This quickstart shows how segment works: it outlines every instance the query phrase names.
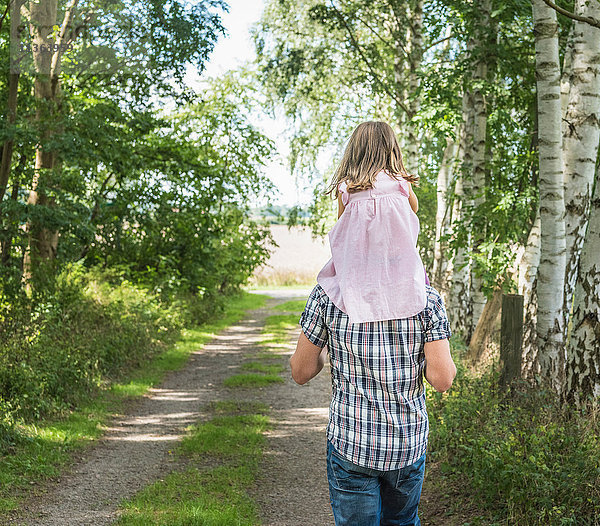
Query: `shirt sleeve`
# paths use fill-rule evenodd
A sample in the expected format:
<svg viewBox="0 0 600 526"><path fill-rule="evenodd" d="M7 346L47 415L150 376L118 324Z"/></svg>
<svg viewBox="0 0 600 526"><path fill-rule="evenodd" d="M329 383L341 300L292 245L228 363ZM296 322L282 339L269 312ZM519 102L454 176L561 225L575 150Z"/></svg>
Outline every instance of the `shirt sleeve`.
<svg viewBox="0 0 600 526"><path fill-rule="evenodd" d="M423 311L425 324L425 341L428 342L450 338L452 334L446 312L443 300L438 291L428 286L428 301L425 310Z"/></svg>
<svg viewBox="0 0 600 526"><path fill-rule="evenodd" d="M299 323L303 332L310 342L322 349L327 344L328 334L326 325L321 311L319 290L317 285L312 291L308 299L304 310L300 318Z"/></svg>

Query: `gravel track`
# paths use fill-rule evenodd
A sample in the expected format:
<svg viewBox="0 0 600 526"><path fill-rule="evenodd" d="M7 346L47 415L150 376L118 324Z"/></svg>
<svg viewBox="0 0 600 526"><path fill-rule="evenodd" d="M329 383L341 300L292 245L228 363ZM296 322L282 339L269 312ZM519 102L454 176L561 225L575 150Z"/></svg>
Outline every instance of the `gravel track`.
<svg viewBox="0 0 600 526"><path fill-rule="evenodd" d="M325 430L329 397L329 376L326 370L307 386L301 387L294 384L286 370L285 383L259 389L237 390L222 387L222 380L236 372L243 359L259 351L260 331L273 306L293 298L306 297L307 291L267 291L272 298L264 308L249 312L245 319L225 330L200 350L193 353L183 370L169 372L161 385L151 389L140 399L128 404L124 414L116 415L95 445L86 449L61 477L41 485L9 524L44 526L98 526L110 524L118 518L118 507L122 500L131 497L146 485L162 478L177 466L170 453L189 425L208 416L203 411L209 401L244 396L265 403L271 407L272 429L268 432L264 463L257 483L249 490L260 508L264 525L313 525L325 526L333 524L328 498L325 470ZM286 365L294 346L290 343L289 349L283 349L281 360ZM290 342L298 336L296 330L290 337Z"/></svg>
<svg viewBox="0 0 600 526"><path fill-rule="evenodd" d="M36 526L98 526L110 524L118 518L118 507L122 500L130 498L146 485L162 478L178 466L170 453L189 425L208 417L204 410L208 403L215 400L236 398L262 402L269 406L272 425L267 434L267 441L261 468L255 484L247 490L257 504L263 526L333 526L326 476L326 428L331 391L329 365L304 387L296 385L289 374L288 359L294 351L299 329L290 332L289 345L278 352L285 367L285 383L251 389L229 389L222 386L222 380L238 371L243 360L260 351L261 330L274 305L296 298L305 298L309 291L288 289L263 292L272 296L265 307L248 313L246 318L222 332L200 350L192 353L184 369L168 373L164 381L140 399L128 404L124 414L116 415L96 444L85 450L62 477L41 485L9 524ZM449 497L427 481L420 515L424 525L463 524L462 517L449 517Z"/></svg>

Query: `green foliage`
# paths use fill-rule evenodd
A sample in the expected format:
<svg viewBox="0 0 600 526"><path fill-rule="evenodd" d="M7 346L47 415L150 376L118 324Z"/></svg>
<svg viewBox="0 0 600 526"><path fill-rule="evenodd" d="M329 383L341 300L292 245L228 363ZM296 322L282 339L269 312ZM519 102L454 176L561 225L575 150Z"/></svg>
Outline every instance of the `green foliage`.
<svg viewBox="0 0 600 526"><path fill-rule="evenodd" d="M4 329L0 343L0 397L11 402L11 412L16 416L29 420L70 409L101 386L110 378L115 378L136 367L160 350L176 336L182 327L184 316L173 307L162 304L157 296L125 281L115 287L96 281L78 267L59 275L52 289L38 294L33 303L16 303L5 297L2 302L2 324Z"/></svg>
<svg viewBox="0 0 600 526"><path fill-rule="evenodd" d="M102 389L93 391L64 417L58 413L44 419L18 417L10 404L0 403L2 411L0 421L0 446L3 456L0 466L0 512L18 508L20 499L30 485L51 476L56 476L73 451L101 435L104 427L114 414L122 410L122 403L127 399L142 395L152 386L160 382L167 371L179 369L185 364L191 353L199 349L225 327L239 320L248 309L258 308L264 304L266 297L253 294L242 294L228 298L225 307L210 323L182 330L179 341L151 357L148 346L143 349L147 354L140 367L120 375L118 380L103 381ZM90 280L89 292L96 302L111 302L123 292L118 286L109 285L103 293L94 288L99 284L97 276ZM216 404L215 413L237 411L265 412L263 405L240 402L238 407ZM178 308L182 315L189 316L195 299L190 297L188 302L182 303ZM38 403L38 400L30 400L26 393L17 393L16 401L23 406ZM143 290L137 289L138 298L130 300L141 303L145 296ZM137 320L131 316L126 323L136 325ZM44 369L32 372L42 377L45 373ZM125 353L132 351L124 344L121 350ZM104 339L104 335L98 333L99 343ZM81 318L79 322L84 323L90 320ZM114 297L109 299L110 291L114 292ZM152 332L157 327L149 327Z"/></svg>
<svg viewBox="0 0 600 526"><path fill-rule="evenodd" d="M589 525L595 524L600 513L600 422L597 409L582 413L571 407L561 407L552 393L524 385L516 385L508 396L497 388L497 374L489 373L479 377L472 377L460 366L459 373L451 390L445 394L428 392L428 413L430 417L430 451L434 459L443 461L443 473L460 482L465 492L476 496L499 523L547 526L574 524Z"/></svg>
<svg viewBox="0 0 600 526"><path fill-rule="evenodd" d="M117 268L126 279L137 284L150 285L163 299L187 291L217 301L218 296L236 289L266 257L269 240L267 229L250 218L249 207L259 205L272 189L261 171L272 155L273 143L249 123L252 99L244 74L223 76L194 96L184 85L183 74L192 63L201 72L219 34L223 32L219 14L228 7L220 0L204 0L192 3L122 0L95 5L94 16L83 22L78 11L72 23L83 29L74 41L74 50L62 58L60 99L49 101L32 97L33 70L27 66L30 57L23 58L15 126L7 126L7 87L4 76L0 81L1 122L0 141L14 139L15 157L5 195L0 205L0 284L6 296L20 294L24 256L37 237L59 235L55 259L49 264L34 264L32 286L41 291L53 286L51 282L63 266L83 259L86 265ZM36 172L38 205L26 204L34 182L35 155L37 147L56 156L56 167ZM8 44L8 19L0 29L0 42Z"/></svg>
<svg viewBox="0 0 600 526"><path fill-rule="evenodd" d="M25 297L3 299L0 313L3 330L0 336L0 447L10 446L20 436L14 424L59 415L70 411L111 384L138 369L160 353L161 368L180 366L184 357L176 346L165 352L186 325L200 322L202 317L223 311L224 295L217 304L209 305L206 298L181 294L165 303L157 293L118 277L114 271L86 270L79 264L63 271L54 282L54 287L36 295L34 302ZM236 311L226 311L226 321L238 317L245 309L263 300L261 296L247 295L249 299L239 303ZM147 388L145 381L134 380L128 385L115 384L114 388L125 394L138 394ZM211 338L210 333L198 337Z"/></svg>
<svg viewBox="0 0 600 526"><path fill-rule="evenodd" d="M272 187L259 171L272 155L273 143L248 123L243 103L238 97L235 78L213 85L202 100L182 108L144 139L146 151L142 149L138 177L129 181L112 199L104 201L103 212L98 218L95 239L90 245L85 262L101 261L106 265L128 268L130 277L153 285L161 292L171 292L182 288L201 295L214 296L238 287L246 281L252 272L267 256L270 237L267 227L251 219L249 201L266 195Z"/></svg>
<svg viewBox="0 0 600 526"><path fill-rule="evenodd" d="M296 313L296 312L301 313L304 309L306 304L306 300L291 300L280 304L274 307L273 310L280 311L288 311Z"/></svg>
<svg viewBox="0 0 600 526"><path fill-rule="evenodd" d="M463 206L465 217L455 224L449 240L451 251L469 245L470 232L477 233L472 253L476 272L483 276L485 291L489 292L505 275L512 260L514 244L523 242L533 218L537 201L537 176L533 37L530 2L492 2L491 22L482 27L480 6L471 2L449 0L426 2L423 12L423 58L417 70L418 87L408 85L409 74L415 67L402 44L411 28L408 14L418 2L366 2L362 0L338 0L326 3L319 0L288 1L273 0L268 3L255 35L260 81L272 104L281 104L297 124L293 132L290 165L303 179L316 187L310 211L310 223L316 235L324 235L336 221L335 204L323 195L323 191L351 130L361 121L381 118L394 126L402 143L407 141L406 125L410 124L416 131L419 159L407 159L421 178L418 194L421 230L419 248L426 267L432 267L435 236L436 181L447 139L459 140L457 128L462 119L462 96L465 91L479 89L485 98L488 114L486 144L489 160L486 170L485 204L475 209ZM334 158L326 170L319 173L315 161L324 151ZM475 80L474 72L482 58L486 62L488 77ZM416 115L409 115L405 107L417 98L421 101ZM454 175L470 172L466 160L463 166L454 166ZM451 180L448 199L453 200L453 184Z"/></svg>
<svg viewBox="0 0 600 526"><path fill-rule="evenodd" d="M246 362L247 363L242 364L241 369L245 371L250 371L266 373L271 374L276 374L284 371L284 366L280 364L267 364L256 361Z"/></svg>

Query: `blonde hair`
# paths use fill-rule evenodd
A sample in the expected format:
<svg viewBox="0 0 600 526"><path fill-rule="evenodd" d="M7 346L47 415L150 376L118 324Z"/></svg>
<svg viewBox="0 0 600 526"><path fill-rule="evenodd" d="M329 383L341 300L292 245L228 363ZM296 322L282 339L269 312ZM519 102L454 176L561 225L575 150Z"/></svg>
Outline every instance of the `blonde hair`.
<svg viewBox="0 0 600 526"><path fill-rule="evenodd" d="M389 124L381 121L369 121L359 124L350 137L340 164L336 170L332 181L326 193L331 194L335 192L334 196L338 197L338 187L341 182L346 182L349 194L372 188L377 175L383 170L392 178L397 180L401 177L412 183L418 183L418 177L408 173L404 166L401 151L395 133Z"/></svg>

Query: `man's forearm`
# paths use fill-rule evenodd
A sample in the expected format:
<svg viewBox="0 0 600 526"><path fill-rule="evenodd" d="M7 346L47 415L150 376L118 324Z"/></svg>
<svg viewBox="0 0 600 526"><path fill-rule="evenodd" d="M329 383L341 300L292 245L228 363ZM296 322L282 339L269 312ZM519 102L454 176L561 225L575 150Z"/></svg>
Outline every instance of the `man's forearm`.
<svg viewBox="0 0 600 526"><path fill-rule="evenodd" d="M295 381L301 385L307 382L313 378L323 369L326 351L326 347L322 348L318 347L310 342L302 332L298 342L296 351L290 359L290 364L292 371L292 376Z"/></svg>
<svg viewBox="0 0 600 526"><path fill-rule="evenodd" d="M324 347L318 357L315 369L311 372L310 376L307 381L308 381L317 376L323 368L324 367L325 359L327 355L327 347Z"/></svg>

